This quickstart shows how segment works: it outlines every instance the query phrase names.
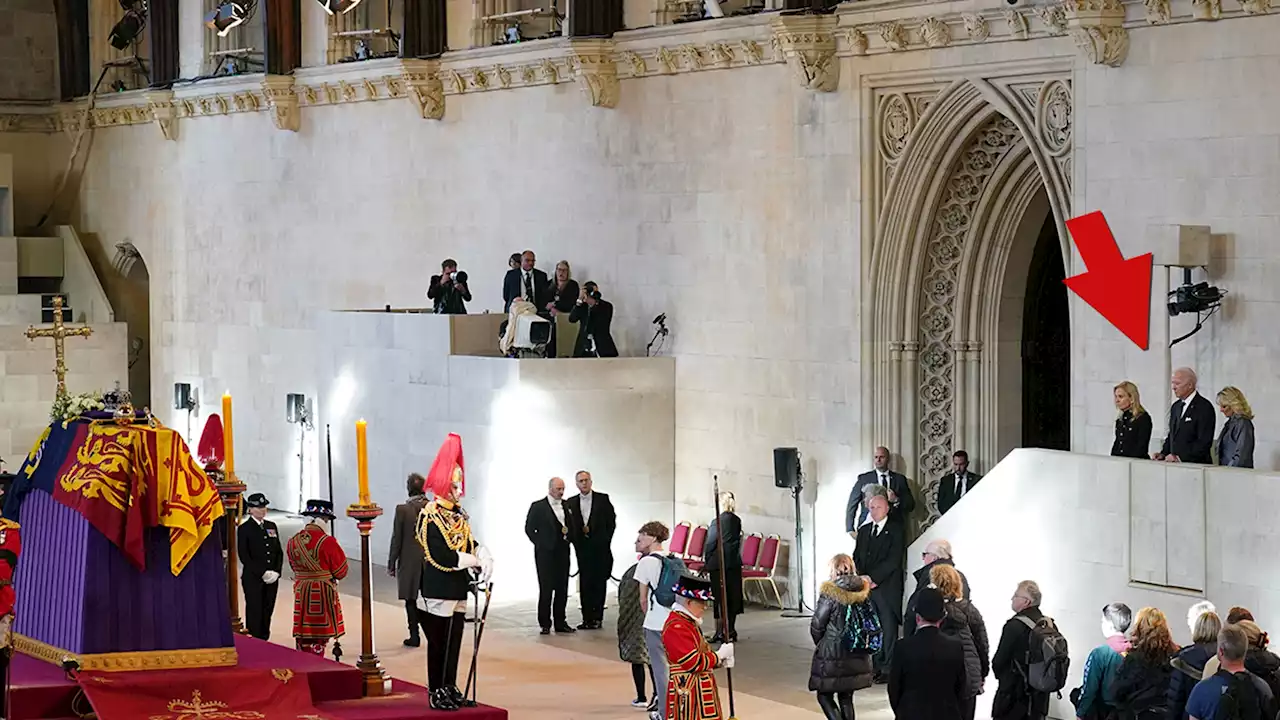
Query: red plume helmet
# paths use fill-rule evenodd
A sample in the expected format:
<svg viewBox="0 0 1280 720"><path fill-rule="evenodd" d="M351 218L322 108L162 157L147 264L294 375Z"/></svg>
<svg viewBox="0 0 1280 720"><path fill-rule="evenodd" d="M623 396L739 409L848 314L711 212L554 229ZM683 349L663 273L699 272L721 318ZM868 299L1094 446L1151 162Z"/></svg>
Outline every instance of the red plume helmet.
<svg viewBox="0 0 1280 720"><path fill-rule="evenodd" d="M426 480L426 487L436 498L444 498L448 496L455 479L461 482L461 494L465 494L465 468L461 437L454 433L450 433L442 445L428 473Z"/></svg>
<svg viewBox="0 0 1280 720"><path fill-rule="evenodd" d="M206 467L214 466L221 467L224 461L225 447L223 425L219 415L213 414L208 419L198 444L197 455L202 464Z"/></svg>

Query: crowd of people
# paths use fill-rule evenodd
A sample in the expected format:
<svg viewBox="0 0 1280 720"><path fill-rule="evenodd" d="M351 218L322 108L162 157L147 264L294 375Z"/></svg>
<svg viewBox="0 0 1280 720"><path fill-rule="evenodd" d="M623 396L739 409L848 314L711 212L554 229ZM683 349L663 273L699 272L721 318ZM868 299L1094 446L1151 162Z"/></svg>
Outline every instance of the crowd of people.
<svg viewBox="0 0 1280 720"><path fill-rule="evenodd" d="M613 305L604 298L598 283L590 281L580 284L572 276L572 269L568 261L562 260L556 264L554 277L536 267L536 254L531 250L511 254L503 284L503 313L527 313L551 322L551 332L546 344L546 357L558 357L554 321L558 315L564 315L580 328L574 344L573 357L618 357L618 351L611 334ZM442 261L440 274L431 276L426 296L432 303L433 312L439 314L467 314L466 303L472 300L467 273L459 270L454 258Z"/></svg>
<svg viewBox="0 0 1280 720"><path fill-rule="evenodd" d="M1212 403L1198 392L1198 380L1194 370L1184 367L1174 371L1171 378L1171 386L1175 400L1169 412L1166 436L1159 450L1152 454L1150 447L1154 420L1142 405L1138 387L1130 381L1120 382L1114 389L1114 401L1118 414L1115 424L1115 437L1111 451L1112 456L1149 459L1168 462L1190 462L1242 468L1254 468L1255 439L1252 408L1242 391L1232 386L1225 387L1216 394L1216 404L1225 420L1220 432L1216 432L1216 421Z"/></svg>

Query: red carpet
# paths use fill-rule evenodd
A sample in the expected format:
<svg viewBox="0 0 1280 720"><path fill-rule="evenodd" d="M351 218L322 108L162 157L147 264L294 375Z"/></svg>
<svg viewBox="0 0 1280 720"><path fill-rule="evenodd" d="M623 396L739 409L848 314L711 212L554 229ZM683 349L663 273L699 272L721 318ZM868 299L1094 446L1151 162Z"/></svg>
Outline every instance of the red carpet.
<svg viewBox="0 0 1280 720"><path fill-rule="evenodd" d="M219 682L219 674L236 683L237 673L249 672L255 677L274 679L273 670L290 670L293 676L286 685L298 687L304 679L309 692L309 700L324 718L332 720L433 720L447 718L471 720L507 720L507 711L485 706L449 714L428 710L425 688L393 679L392 694L384 698L361 699L362 678L358 669L282 646L246 637L236 637L239 665L235 668L224 668L103 674L109 678L118 678L140 686L161 681L175 700L191 701L190 693L202 683ZM24 655L15 655L11 664L10 720L54 720L74 717L91 709L78 684L67 678L60 668ZM203 701L219 701L231 703L233 699L205 695ZM112 716L104 716L102 720L113 720ZM132 718L149 716L136 714Z"/></svg>

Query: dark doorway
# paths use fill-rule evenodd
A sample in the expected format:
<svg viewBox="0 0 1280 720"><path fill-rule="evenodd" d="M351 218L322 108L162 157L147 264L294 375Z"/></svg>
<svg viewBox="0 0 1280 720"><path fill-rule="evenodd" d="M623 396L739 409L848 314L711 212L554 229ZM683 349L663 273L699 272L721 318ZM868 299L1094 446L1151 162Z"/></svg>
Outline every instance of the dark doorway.
<svg viewBox="0 0 1280 720"><path fill-rule="evenodd" d="M1070 450L1070 333L1067 289L1064 283L1065 267L1054 216L1050 212L1043 223L1031 261L1024 304L1022 355L1022 447Z"/></svg>

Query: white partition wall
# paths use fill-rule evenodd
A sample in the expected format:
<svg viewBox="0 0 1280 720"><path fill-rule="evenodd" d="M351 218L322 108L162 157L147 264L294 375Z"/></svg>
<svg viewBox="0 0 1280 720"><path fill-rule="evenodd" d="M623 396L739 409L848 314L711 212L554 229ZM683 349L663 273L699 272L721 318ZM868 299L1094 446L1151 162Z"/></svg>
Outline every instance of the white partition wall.
<svg viewBox="0 0 1280 720"><path fill-rule="evenodd" d="M369 465L372 496L387 512L376 524L371 543L374 564L385 564L392 530L394 505L405 498L405 480L410 471L425 474L446 434L454 431L462 437L467 471L467 507L476 536L490 547L496 559L494 603L533 599L538 595L532 550L523 530L529 504L545 496L549 477L563 477L571 497L575 471L585 468L593 474L596 490L609 495L618 513L618 529L613 542L616 578L634 561L635 530L649 519L671 523L674 505L675 360L671 358L522 360L449 354L449 318L430 314L330 313L322 320L320 345L331 366L321 374L334 379L319 391L319 418L333 427L336 506L344 507L355 499L354 423L361 417L368 422ZM338 538L350 554L358 550L358 537L351 522L338 523Z"/></svg>
<svg viewBox="0 0 1280 720"><path fill-rule="evenodd" d="M1078 686L1087 652L1103 641L1098 628L1101 608L1109 602L1125 602L1135 610L1145 606L1160 607L1168 616L1177 641L1190 642L1185 616L1191 604L1207 597L1224 613L1231 605L1249 606L1265 629L1280 620L1280 556L1275 551L1280 534L1274 523L1280 511L1280 475L1188 464L1172 464L1039 450L1014 450L971 493L909 548L908 572L921 566L921 552L930 540L943 537L952 543L956 565L969 578L973 601L985 617L993 653L1004 623L1012 614L1009 601L1019 580L1037 580L1043 593L1043 611L1056 619L1071 647L1072 687ZM1068 718L1074 714L1065 698L1052 704L1051 717ZM990 679L979 707L979 716L988 710L995 685Z"/></svg>

